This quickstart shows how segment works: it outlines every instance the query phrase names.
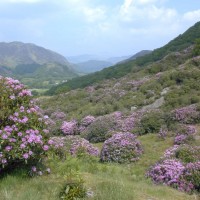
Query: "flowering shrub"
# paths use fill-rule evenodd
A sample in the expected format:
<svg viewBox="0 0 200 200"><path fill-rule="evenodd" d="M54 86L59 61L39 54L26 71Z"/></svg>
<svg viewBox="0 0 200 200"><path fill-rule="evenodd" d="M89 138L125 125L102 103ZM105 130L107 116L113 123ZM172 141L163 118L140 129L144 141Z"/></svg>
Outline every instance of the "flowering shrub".
<svg viewBox="0 0 200 200"><path fill-rule="evenodd" d="M198 146L192 146L184 144L185 145L175 145L172 147L171 147L165 151L163 159L173 159L175 158L180 160L185 163L194 162L196 162L200 160L200 147Z"/></svg>
<svg viewBox="0 0 200 200"><path fill-rule="evenodd" d="M104 142L101 152L100 156L100 160L104 162L116 162L120 163L129 162L133 162L138 160L143 151L140 143L137 139L136 141L136 137L134 134L127 132L125 133L117 133L115 134L110 138Z"/></svg>
<svg viewBox="0 0 200 200"><path fill-rule="evenodd" d="M182 179L189 184L192 185L191 189L194 189L200 192L200 161L193 163L188 163L185 168L183 172L183 174Z"/></svg>
<svg viewBox="0 0 200 200"><path fill-rule="evenodd" d="M187 192L191 192L195 190L199 191L200 189L200 163L199 161L194 163L189 163L185 165L180 161L175 159L168 159L157 163L149 169L149 170L146 175L152 179L156 184L165 184L169 186L171 186L178 189L179 190Z"/></svg>
<svg viewBox="0 0 200 200"><path fill-rule="evenodd" d="M45 155L49 148L48 141L48 130L46 129L45 120L47 116L42 117L39 112L39 109L34 103L31 99L31 92L25 88L23 84L18 81L11 78L6 78L0 77L0 137L0 169L5 168L10 168L14 166L19 165L26 163L36 163Z"/></svg>
<svg viewBox="0 0 200 200"><path fill-rule="evenodd" d="M55 120L55 121L60 120L64 120L66 118L66 114L64 112L56 111L51 114L51 118Z"/></svg>
<svg viewBox="0 0 200 200"><path fill-rule="evenodd" d="M171 186L175 187L179 186L179 179L182 174L184 169L185 169L184 165L179 161L175 159L168 159L157 163L153 166L150 169L147 173L147 176L151 178L154 182L154 183L159 184L163 183L169 186Z"/></svg>
<svg viewBox="0 0 200 200"><path fill-rule="evenodd" d="M64 121L62 124L61 128L62 132L66 135L76 135L78 133L78 129L77 122L76 120L74 120L67 122L68 121Z"/></svg>
<svg viewBox="0 0 200 200"><path fill-rule="evenodd" d="M191 192L195 190L200 192L200 147L198 146L180 145L174 145L174 146L170 148L165 151L164 156L161 161L157 163L148 170L147 175L149 177L157 184L161 184L159 183L165 184L186 192Z"/></svg>
<svg viewBox="0 0 200 200"><path fill-rule="evenodd" d="M78 131L80 134L85 131L86 132L89 125L90 125L95 121L95 117L90 115L89 115L85 117L81 120L80 125L78 128Z"/></svg>
<svg viewBox="0 0 200 200"><path fill-rule="evenodd" d="M117 124L116 130L124 132L130 132L135 126L135 117L134 115L130 115L132 116L118 118L116 122Z"/></svg>
<svg viewBox="0 0 200 200"><path fill-rule="evenodd" d="M197 111L196 106L192 105L193 106L182 107L184 108L175 109L173 112L173 119L181 123L187 124L190 123L195 123L199 121L200 117L200 113Z"/></svg>
<svg viewBox="0 0 200 200"><path fill-rule="evenodd" d="M84 153L94 156L98 156L99 155L99 151L98 148L95 147L86 140L77 136L67 136L63 137L52 137L51 140L54 146L55 152L56 150L59 154L63 155L67 153L72 154L70 155L76 156L77 154Z"/></svg>
<svg viewBox="0 0 200 200"><path fill-rule="evenodd" d="M113 117L107 116L101 116L103 117L99 117L89 126L88 127L84 134L86 139L90 141L90 142L94 142L94 143L98 142L102 142L106 140L106 139L110 137L109 132L115 128L116 127L116 123Z"/></svg>
<svg viewBox="0 0 200 200"><path fill-rule="evenodd" d="M187 135L183 134L179 135L177 135L174 140L174 144L178 145L183 144L184 144L188 137Z"/></svg>
<svg viewBox="0 0 200 200"><path fill-rule="evenodd" d="M90 115L89 115L85 117L81 120L81 125L87 127L88 126L95 121L95 117Z"/></svg>
<svg viewBox="0 0 200 200"><path fill-rule="evenodd" d="M112 132L128 132L132 131L135 126L136 120L139 116L138 113L134 113L129 116L125 116L120 112L118 111L111 114L104 116L98 117L93 123L89 125L87 129L82 126L80 128L82 129L79 131L84 133L82 135L87 139L92 142L103 142L107 139L112 136Z"/></svg>
<svg viewBox="0 0 200 200"><path fill-rule="evenodd" d="M187 145L183 145L179 147L175 152L175 157L179 159L183 162L185 163L196 162L200 160L200 146L193 146Z"/></svg>

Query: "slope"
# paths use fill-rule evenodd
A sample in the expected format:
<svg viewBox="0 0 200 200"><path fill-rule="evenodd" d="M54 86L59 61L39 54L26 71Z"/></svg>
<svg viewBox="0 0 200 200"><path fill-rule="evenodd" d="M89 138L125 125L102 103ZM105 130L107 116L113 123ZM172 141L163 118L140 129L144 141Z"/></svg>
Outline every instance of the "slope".
<svg viewBox="0 0 200 200"><path fill-rule="evenodd" d="M119 78L131 72L136 72L142 68L153 62L161 60L163 58L171 52L181 51L182 50L194 44L196 40L200 37L200 22L198 22L184 33L180 35L161 48L156 49L151 53L142 57L140 57L132 61L128 62L124 64L119 64L112 67L106 68L99 72L94 73L86 76L76 78L72 80L67 83L54 87L49 90L47 94L51 94L50 95L62 92L73 89L79 88L83 88L89 85L100 82L101 81L106 79Z"/></svg>

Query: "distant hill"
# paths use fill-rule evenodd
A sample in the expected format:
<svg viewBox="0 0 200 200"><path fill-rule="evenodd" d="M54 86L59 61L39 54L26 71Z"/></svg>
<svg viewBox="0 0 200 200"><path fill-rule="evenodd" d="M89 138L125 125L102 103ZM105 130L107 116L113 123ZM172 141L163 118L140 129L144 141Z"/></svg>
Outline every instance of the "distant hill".
<svg viewBox="0 0 200 200"><path fill-rule="evenodd" d="M6 66L10 68L14 68L18 65L23 64L29 64L36 63L42 65L42 64L51 63L58 63L64 65L69 65L69 63L65 57L57 53L39 46L35 45L36 44L17 42L9 42L11 43L0 42L0 65L2 66Z"/></svg>
<svg viewBox="0 0 200 200"><path fill-rule="evenodd" d="M74 77L78 76L74 69L73 70L73 65L69 63L65 57L57 53L34 44L18 42L13 42L9 43L1 42L0 45L0 75L8 76L8 75L19 79L23 82L31 87L48 87L50 81L52 84L62 82L63 80L70 79Z"/></svg>
<svg viewBox="0 0 200 200"><path fill-rule="evenodd" d="M129 58L131 56L121 56L109 57L105 55L98 55L82 54L84 55L72 56L67 57L67 58L69 62L77 64L82 63L93 60L104 61L111 63L112 63L112 65L117 63L123 60L125 60Z"/></svg>
<svg viewBox="0 0 200 200"><path fill-rule="evenodd" d="M126 75L127 74L132 72L136 72L150 64L160 60L170 53L180 51L185 49L190 46L194 44L197 39L200 38L200 22L198 22L184 33L180 35L161 48L156 49L149 54L121 64L118 64L114 66L107 68L106 68L99 72L76 78L75 78L68 82L52 88L53 89L49 90L48 94L53 94L66 91L69 90L79 88L83 88L106 79L119 78Z"/></svg>
<svg viewBox="0 0 200 200"><path fill-rule="evenodd" d="M89 61L78 63L74 66L74 69L79 72L88 73L90 73L102 70L103 68L108 67L114 65L110 62L98 60L89 60Z"/></svg>
<svg viewBox="0 0 200 200"><path fill-rule="evenodd" d="M134 60L137 58L150 54L152 51L150 50L143 50L135 54L127 59L124 60L118 63L122 63Z"/></svg>

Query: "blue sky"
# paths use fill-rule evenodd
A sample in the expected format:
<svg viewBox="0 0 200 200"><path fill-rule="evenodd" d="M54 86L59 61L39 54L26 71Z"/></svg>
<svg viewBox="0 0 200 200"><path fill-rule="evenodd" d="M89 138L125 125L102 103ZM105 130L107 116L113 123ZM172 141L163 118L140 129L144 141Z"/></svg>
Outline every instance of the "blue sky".
<svg viewBox="0 0 200 200"><path fill-rule="evenodd" d="M4 42L19 41L30 43L34 43L62 54L66 56L85 54L100 54L110 56L132 55L141 50L146 49L154 49L160 47L178 35L182 33L195 23L200 20L200 0L0 0L0 41Z"/></svg>

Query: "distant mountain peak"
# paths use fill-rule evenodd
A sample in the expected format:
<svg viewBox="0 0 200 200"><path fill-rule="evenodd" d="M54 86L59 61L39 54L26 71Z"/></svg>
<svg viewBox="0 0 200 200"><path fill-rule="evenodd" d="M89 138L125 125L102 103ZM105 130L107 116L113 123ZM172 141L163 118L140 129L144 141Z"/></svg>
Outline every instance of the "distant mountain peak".
<svg viewBox="0 0 200 200"><path fill-rule="evenodd" d="M40 64L51 63L49 62L56 63L65 65L69 65L69 63L65 57L55 52L36 45L31 43L25 43L17 41L6 43L8 42L0 42L0 65L2 66L6 66L11 68L15 68L17 65L22 64L29 64L36 63L42 65Z"/></svg>

